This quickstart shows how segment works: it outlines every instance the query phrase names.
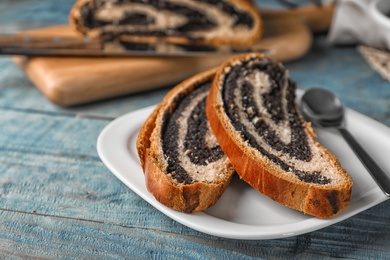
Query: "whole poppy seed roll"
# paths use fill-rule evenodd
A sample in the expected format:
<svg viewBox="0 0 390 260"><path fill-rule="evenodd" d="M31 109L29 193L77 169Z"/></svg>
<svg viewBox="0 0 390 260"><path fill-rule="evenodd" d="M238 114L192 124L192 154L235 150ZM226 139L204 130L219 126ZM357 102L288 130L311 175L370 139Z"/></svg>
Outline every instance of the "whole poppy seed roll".
<svg viewBox="0 0 390 260"><path fill-rule="evenodd" d="M239 46L252 44L261 37L263 29L261 19L257 10L248 0L224 0L220 1L210 0L93 0L78 0L72 9L69 16L71 24L82 33L94 37L119 38L126 41L162 41L175 43L208 44L226 44Z"/></svg>

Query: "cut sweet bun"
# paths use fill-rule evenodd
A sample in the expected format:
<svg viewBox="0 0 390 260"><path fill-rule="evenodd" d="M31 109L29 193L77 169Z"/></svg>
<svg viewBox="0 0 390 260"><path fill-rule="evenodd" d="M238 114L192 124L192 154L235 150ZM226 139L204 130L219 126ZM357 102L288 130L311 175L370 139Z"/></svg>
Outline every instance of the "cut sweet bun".
<svg viewBox="0 0 390 260"><path fill-rule="evenodd" d="M173 209L184 212L196 212L206 209L215 204L227 187L235 171L227 157L223 152L211 130L206 118L205 105L206 100L212 80L215 74L215 70L210 70L199 74L181 83L170 91L145 122L140 131L137 141L137 149L143 171L145 175L145 180L148 191L161 203Z"/></svg>
<svg viewBox="0 0 390 260"><path fill-rule="evenodd" d="M208 119L222 149L228 157L240 177L260 192L277 202L289 207L320 218L328 218L335 215L346 207L350 203L352 184L352 179L342 167L335 156L317 142L315 133L310 123L305 122L300 114L295 102L295 83L289 79L287 70L280 64L260 54L252 53L231 58L220 67L213 82L207 101L206 110Z"/></svg>
<svg viewBox="0 0 390 260"><path fill-rule="evenodd" d="M220 1L212 0L166 0L162 1L148 0L78 0L70 11L69 18L71 24L80 32L92 37L118 37L122 40L139 42L158 41L163 41L181 44L193 43L198 44L225 44L241 46L252 44L261 37L263 29L260 16L256 8L249 0L224 0Z"/></svg>

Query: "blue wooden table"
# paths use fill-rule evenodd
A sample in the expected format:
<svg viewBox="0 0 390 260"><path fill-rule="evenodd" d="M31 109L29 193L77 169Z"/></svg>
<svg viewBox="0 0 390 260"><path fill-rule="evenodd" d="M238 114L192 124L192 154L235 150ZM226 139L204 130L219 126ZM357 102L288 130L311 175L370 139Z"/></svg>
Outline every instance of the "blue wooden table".
<svg viewBox="0 0 390 260"><path fill-rule="evenodd" d="M317 259L328 258L390 259L390 200L378 205L338 224L307 234L283 239L252 241L225 239L208 235L195 231L172 220L155 209L119 181L102 163L96 152L96 140L102 129L113 119L121 115L159 102L170 88L166 88L70 108L59 107L47 100L8 57L0 57L0 258L20 258L31 257L56 259L85 258L99 259L120 258L208 259L287 258ZM368 67L354 47L338 47L328 46L325 35L317 35L314 40L313 47L307 55L299 60L286 63L292 77L302 89L318 86L327 88L338 94L345 105L390 126L390 85ZM55 1L45 0L1 0L0 5L0 33L10 33L51 25L67 23L67 14L74 1L68 0Z"/></svg>

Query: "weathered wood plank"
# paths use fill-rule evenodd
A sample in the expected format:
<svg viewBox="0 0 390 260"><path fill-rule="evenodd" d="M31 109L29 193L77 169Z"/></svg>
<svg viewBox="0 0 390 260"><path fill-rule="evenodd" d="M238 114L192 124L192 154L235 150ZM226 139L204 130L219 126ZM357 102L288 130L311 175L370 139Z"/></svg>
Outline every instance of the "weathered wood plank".
<svg viewBox="0 0 390 260"><path fill-rule="evenodd" d="M342 225L336 225L313 233L285 239L257 241L244 241L225 239L193 233L193 234L163 231L153 228L142 228L130 226L115 225L111 223L93 222L85 220L52 216L47 216L0 210L0 254L21 257L44 257L53 259L92 258L137 258L148 259L152 258L177 259L241 259L258 258L269 259L282 257L286 259L297 257L301 259L311 259L315 257L321 259L332 257L337 258L370 259L386 259L390 253L389 242L389 227L377 221L367 230L365 225L361 230L359 222L365 222L364 218L353 218L347 221Z"/></svg>
<svg viewBox="0 0 390 260"><path fill-rule="evenodd" d="M72 254L88 257L100 256L112 256L119 253L140 257L144 256L136 250L142 247L146 254L171 254L176 257L221 256L253 257L290 256L298 255L309 258L313 256L353 257L381 255L390 253L387 246L390 241L390 202L386 202L351 219L316 232L293 238L263 241L241 241L212 237L187 228L160 213L118 181L102 164L96 154L95 140L107 121L80 118L47 114L38 114L1 110L0 124L1 128L0 147L0 246L0 253L14 252L42 257L72 257ZM104 243L109 238L112 242Z"/></svg>
<svg viewBox="0 0 390 260"><path fill-rule="evenodd" d="M11 27L18 24L20 25L24 25L31 28L32 25L45 24L62 24L68 22L68 13L75 1L73 0L64 0L60 1L42 0L37 1L25 0L20 0L16 1L12 0L2 0L0 3L0 20L1 28L4 29Z"/></svg>
<svg viewBox="0 0 390 260"><path fill-rule="evenodd" d="M140 223L147 226L148 221L142 209L147 204L133 193L111 174L99 159L96 150L96 143L97 137L101 130L107 123L107 121L84 119L37 114L29 114L11 111L1 111L0 123L1 127L0 144L0 207L4 208L44 214L59 214L65 216L72 216L76 213L79 217L95 220L110 221L127 224L129 220L128 214L133 211ZM115 216L111 216L112 212L122 212ZM172 221L167 221L168 226Z"/></svg>

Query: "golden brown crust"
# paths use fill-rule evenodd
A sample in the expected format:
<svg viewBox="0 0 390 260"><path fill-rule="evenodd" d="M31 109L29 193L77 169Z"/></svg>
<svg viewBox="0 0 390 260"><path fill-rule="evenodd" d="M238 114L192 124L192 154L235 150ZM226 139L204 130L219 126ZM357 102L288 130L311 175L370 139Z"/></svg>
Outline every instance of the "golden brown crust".
<svg viewBox="0 0 390 260"><path fill-rule="evenodd" d="M352 179L341 166L337 159L334 155L327 151L326 156L331 164L334 164L338 168L339 174L346 181L337 186L316 185L296 180L296 178L288 178L276 167L263 157L255 156L245 143L240 141L225 114L222 103L221 90L221 84L225 69L238 61L265 57L261 54L247 54L231 58L225 62L217 72L207 100L206 107L207 116L211 127L222 149L229 158L240 177L260 192L283 205L320 218L327 218L332 217L348 205L350 201L352 185ZM310 124L305 124L305 129L311 139L315 140L315 133ZM315 141L317 146L324 150L325 148Z"/></svg>
<svg viewBox="0 0 390 260"><path fill-rule="evenodd" d="M150 137L152 132L155 127L155 124L156 118L160 108L160 105L157 105L156 107L144 123L140 130L137 140L136 146L142 169L145 171L147 154L150 147Z"/></svg>
<svg viewBox="0 0 390 260"><path fill-rule="evenodd" d="M81 14L80 13L80 9L85 3L90 2L92 2L89 0L77 0L71 9L69 13L68 18L70 25L74 27L76 31L78 31L82 33L82 34L86 34L87 32L87 28L82 25L79 21L80 21Z"/></svg>
<svg viewBox="0 0 390 260"><path fill-rule="evenodd" d="M161 125L163 121L163 116L165 111L173 108L175 104L175 98L180 94L186 94L192 91L196 85L212 79L215 73L214 69L199 74L181 83L170 91L156 108L145 122L140 131L137 141L137 149L139 156L141 165L145 175L145 180L148 191L152 193L159 202L173 209L184 212L195 212L203 210L215 204L227 187L235 171L229 163L226 169L224 180L217 183L196 182L192 184L180 184L175 180L166 172L165 167L166 162L164 162L158 148L160 144L156 141L161 132Z"/></svg>
<svg viewBox="0 0 390 260"><path fill-rule="evenodd" d="M200 44L221 45L244 46L251 45L261 38L263 33L263 22L257 9L250 0L227 0L225 1L249 13L254 18L254 26L250 35L246 37L225 36L216 36L209 39L189 39L184 36L180 37L176 36L159 37L147 36L138 36L120 35L118 36L121 40L126 41L151 42L156 42L161 41L178 44ZM85 4L88 3L92 6L93 4L93 0L77 0L69 14L69 22L79 32L90 37L100 37L100 29L91 29L84 26L81 20L80 8Z"/></svg>

